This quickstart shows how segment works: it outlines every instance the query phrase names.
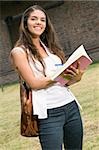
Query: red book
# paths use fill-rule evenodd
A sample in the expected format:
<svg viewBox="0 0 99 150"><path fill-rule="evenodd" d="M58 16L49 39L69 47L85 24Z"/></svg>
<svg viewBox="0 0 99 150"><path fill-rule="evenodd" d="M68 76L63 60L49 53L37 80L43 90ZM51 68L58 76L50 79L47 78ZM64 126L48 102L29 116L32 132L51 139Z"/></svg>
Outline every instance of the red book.
<svg viewBox="0 0 99 150"><path fill-rule="evenodd" d="M80 64L80 69L82 70L86 70L87 68L92 62L91 58L89 57L83 45L82 45L76 49L73 53L63 65L59 67L55 73L55 75L54 73L51 77L51 79L61 83L63 85L67 84L70 80L68 77L66 77L64 79L63 75L63 71L65 74L67 70L72 64L76 69L77 67L77 63L79 60Z"/></svg>

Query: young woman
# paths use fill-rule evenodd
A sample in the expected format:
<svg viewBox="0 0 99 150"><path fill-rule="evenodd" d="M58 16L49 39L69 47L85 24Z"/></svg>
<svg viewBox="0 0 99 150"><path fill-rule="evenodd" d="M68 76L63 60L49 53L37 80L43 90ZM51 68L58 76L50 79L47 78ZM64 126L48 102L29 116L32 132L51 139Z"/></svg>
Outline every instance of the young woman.
<svg viewBox="0 0 99 150"><path fill-rule="evenodd" d="M13 64L18 71L18 72L27 83L32 89L34 109L34 114L38 115L39 121L39 137L42 150L62 150L62 144L64 144L64 148L70 150L81 150L82 148L83 130L81 118L78 106L73 95L67 86L68 85L62 86L59 82L55 82L50 79L50 75L55 72L57 68L57 64L63 64L65 61L65 56L58 44L53 26L47 14L44 9L37 5L35 5L28 8L23 14L20 26L20 34L19 39L14 47L11 52L11 59ZM68 74L71 78L71 81L67 84L69 85L79 81L82 76L82 72L79 66L79 61L77 69L72 66L68 70ZM26 58L28 54L28 59Z"/></svg>

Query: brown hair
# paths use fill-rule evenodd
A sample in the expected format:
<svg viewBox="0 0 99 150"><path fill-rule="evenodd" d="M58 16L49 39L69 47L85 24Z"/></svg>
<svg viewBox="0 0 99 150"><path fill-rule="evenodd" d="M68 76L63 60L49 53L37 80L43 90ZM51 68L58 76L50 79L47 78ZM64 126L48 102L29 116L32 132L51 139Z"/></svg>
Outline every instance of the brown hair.
<svg viewBox="0 0 99 150"><path fill-rule="evenodd" d="M65 60L65 56L64 53L61 49L58 43L58 42L54 28L49 17L43 8L37 5L33 5L35 6L32 6L25 10L25 11L22 16L20 27L20 36L18 40L15 45L15 46L19 46L24 45L25 48L29 48L28 49L33 56L34 57L40 61L40 62L43 66L44 69L44 63L42 58L33 43L31 34L30 33L27 28L27 21L30 14L35 10L39 10L43 11L46 17L46 26L45 30L42 34L40 38L43 43L44 41L44 43L49 49L52 53L57 55L62 60L62 64Z"/></svg>

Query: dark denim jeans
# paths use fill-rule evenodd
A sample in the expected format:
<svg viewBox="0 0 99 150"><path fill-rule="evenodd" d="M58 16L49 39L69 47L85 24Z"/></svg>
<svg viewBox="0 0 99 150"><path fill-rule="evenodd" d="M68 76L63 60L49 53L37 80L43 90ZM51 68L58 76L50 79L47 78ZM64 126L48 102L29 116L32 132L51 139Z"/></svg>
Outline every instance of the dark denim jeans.
<svg viewBox="0 0 99 150"><path fill-rule="evenodd" d="M64 148L67 150L82 150L83 133L83 129L82 122L80 114L79 109L75 101L72 102L64 106L48 110L48 118L46 119L40 119L40 135L39 137L42 149L43 150L62 150L62 144L64 144Z"/></svg>

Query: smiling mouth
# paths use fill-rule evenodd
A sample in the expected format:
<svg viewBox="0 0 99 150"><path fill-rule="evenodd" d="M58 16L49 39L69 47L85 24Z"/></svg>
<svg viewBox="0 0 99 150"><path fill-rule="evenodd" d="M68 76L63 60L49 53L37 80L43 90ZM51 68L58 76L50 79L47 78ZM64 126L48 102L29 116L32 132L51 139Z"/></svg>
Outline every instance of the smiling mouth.
<svg viewBox="0 0 99 150"><path fill-rule="evenodd" d="M37 27L33 27L38 30L42 30L42 28L38 26Z"/></svg>

